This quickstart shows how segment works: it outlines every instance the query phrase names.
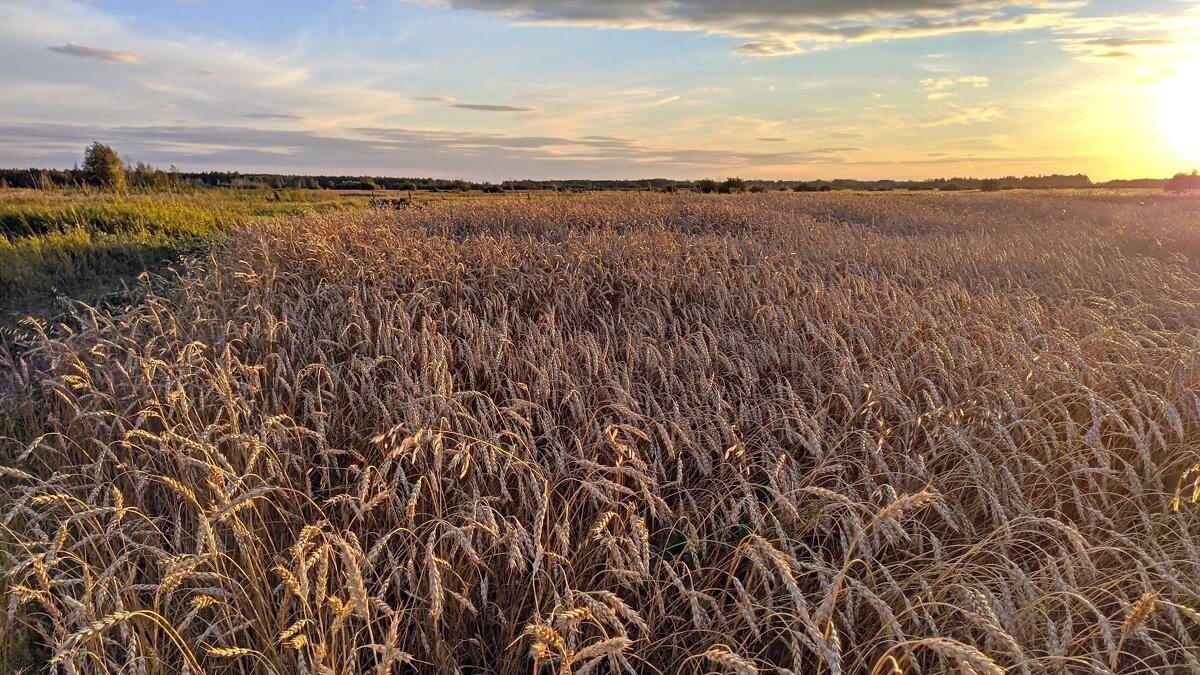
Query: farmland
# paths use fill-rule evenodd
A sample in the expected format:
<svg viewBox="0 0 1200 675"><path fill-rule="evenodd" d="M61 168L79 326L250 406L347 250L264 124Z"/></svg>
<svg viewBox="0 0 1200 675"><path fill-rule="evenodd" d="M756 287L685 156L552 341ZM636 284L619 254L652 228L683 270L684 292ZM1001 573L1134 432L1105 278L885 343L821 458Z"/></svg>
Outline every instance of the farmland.
<svg viewBox="0 0 1200 675"><path fill-rule="evenodd" d="M296 190L277 191L183 190L172 192L151 191L117 194L78 190L9 190L0 190L0 330L11 337L25 315L44 320L61 319L69 315L73 302L81 301L89 304L122 305L138 294L138 277L144 272L164 273L171 264L203 247L230 228L272 217L359 208L370 201L364 196Z"/></svg>
<svg viewBox="0 0 1200 675"><path fill-rule="evenodd" d="M996 193L614 194L448 200L424 209L382 211L297 192L282 202L140 197L58 204L56 195L3 201L5 299L14 310L42 303L48 277L98 299L98 267L134 276L186 257L171 279L147 284L135 300L73 314L71 329L22 332L0 367L0 578L0 671L44 660L74 672L223 673L615 673L1200 672L1200 199L1159 193L1017 192ZM74 214L43 228L33 211Z"/></svg>

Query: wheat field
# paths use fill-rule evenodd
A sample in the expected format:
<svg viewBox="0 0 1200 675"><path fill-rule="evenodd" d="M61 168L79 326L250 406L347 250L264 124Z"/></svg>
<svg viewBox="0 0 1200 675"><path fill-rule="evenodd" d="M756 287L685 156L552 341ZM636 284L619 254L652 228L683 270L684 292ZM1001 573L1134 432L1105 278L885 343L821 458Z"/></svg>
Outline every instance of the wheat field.
<svg viewBox="0 0 1200 675"><path fill-rule="evenodd" d="M187 266L178 283L121 316L83 310L78 331L45 330L6 356L1 372L0 547L9 648L39 652L60 673L507 673L1200 673L1200 200L1140 194L828 194L609 196L477 200L415 211L314 214L239 230Z"/></svg>

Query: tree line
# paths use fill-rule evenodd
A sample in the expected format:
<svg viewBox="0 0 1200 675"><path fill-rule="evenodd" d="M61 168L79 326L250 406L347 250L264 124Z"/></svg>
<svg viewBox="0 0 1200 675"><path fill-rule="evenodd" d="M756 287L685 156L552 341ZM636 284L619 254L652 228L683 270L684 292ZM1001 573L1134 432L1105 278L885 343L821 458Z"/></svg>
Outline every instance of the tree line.
<svg viewBox="0 0 1200 675"><path fill-rule="evenodd" d="M140 162L128 164L109 146L95 141L85 149L83 164L69 169L0 169L0 187L44 189L90 186L115 190L132 188L152 190L190 188L433 191L479 191L499 193L509 191L570 191L575 192L621 190L671 192L686 190L707 193L732 193L789 190L801 192L839 190L942 190L1073 189L1095 187L1135 187L1160 188L1178 192L1200 190L1200 177L1195 173L1179 174L1170 179L1149 179L1095 183L1085 174L1057 174L992 178L958 177L908 181L840 179L826 180L747 180L735 177L725 179L675 180L660 178L629 180L511 180L498 183L426 177L353 176L339 175L297 175L227 171L187 172L171 167L165 170Z"/></svg>

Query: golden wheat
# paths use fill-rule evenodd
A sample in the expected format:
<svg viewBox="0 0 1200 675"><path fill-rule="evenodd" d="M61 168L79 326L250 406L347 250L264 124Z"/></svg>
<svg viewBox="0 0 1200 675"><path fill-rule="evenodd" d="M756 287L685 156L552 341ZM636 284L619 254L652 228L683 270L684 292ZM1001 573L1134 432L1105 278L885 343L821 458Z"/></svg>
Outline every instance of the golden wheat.
<svg viewBox="0 0 1200 675"><path fill-rule="evenodd" d="M0 548L5 622L24 622L59 666L79 672L175 672L184 661L193 673L536 673L1200 672L1200 503L1200 202L1185 198L1022 193L993 195L608 196L474 201L409 212L314 215L237 231L188 268L177 285L122 315L83 310L76 331L44 326L0 361L0 453Z"/></svg>

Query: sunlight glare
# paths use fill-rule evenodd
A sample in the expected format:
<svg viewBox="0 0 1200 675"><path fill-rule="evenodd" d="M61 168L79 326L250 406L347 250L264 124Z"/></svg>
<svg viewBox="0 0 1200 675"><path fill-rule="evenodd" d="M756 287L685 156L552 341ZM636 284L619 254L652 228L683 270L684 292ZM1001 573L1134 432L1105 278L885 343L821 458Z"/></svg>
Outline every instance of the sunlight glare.
<svg viewBox="0 0 1200 675"><path fill-rule="evenodd" d="M1189 160L1200 161L1200 64L1191 64L1177 69L1176 74L1162 84L1162 130L1174 149Z"/></svg>

